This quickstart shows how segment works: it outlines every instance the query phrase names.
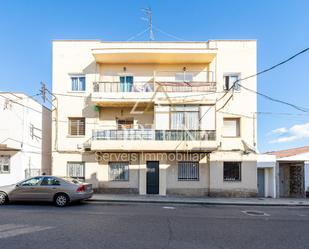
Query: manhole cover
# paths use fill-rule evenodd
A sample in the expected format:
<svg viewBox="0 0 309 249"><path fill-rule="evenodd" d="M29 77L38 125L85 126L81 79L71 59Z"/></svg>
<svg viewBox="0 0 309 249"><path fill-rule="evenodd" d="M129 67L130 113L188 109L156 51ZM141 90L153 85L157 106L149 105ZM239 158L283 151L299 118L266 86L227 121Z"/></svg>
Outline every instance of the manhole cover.
<svg viewBox="0 0 309 249"><path fill-rule="evenodd" d="M251 216L269 216L269 214L259 211L251 210L247 210L245 211L241 211L244 213Z"/></svg>

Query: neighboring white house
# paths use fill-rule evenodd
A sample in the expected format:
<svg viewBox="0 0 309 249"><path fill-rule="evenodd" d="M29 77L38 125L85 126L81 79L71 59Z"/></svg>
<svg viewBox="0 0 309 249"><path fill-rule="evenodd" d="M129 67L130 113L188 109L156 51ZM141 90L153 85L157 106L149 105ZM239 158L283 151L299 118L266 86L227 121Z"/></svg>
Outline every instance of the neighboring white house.
<svg viewBox="0 0 309 249"><path fill-rule="evenodd" d="M97 191L119 193L129 193L171 195L176 194L210 196L257 196L256 155L256 94L246 91L235 81L245 77L256 74L256 40L212 40L203 42L121 42L87 41L53 41L53 81L52 90L55 97L53 119L53 157L52 174L86 179ZM246 87L256 91L256 77L240 82Z"/></svg>
<svg viewBox="0 0 309 249"><path fill-rule="evenodd" d="M51 111L30 97L22 93L4 92L0 92L0 179L0 186L15 183L27 177L43 173L50 174L51 160Z"/></svg>

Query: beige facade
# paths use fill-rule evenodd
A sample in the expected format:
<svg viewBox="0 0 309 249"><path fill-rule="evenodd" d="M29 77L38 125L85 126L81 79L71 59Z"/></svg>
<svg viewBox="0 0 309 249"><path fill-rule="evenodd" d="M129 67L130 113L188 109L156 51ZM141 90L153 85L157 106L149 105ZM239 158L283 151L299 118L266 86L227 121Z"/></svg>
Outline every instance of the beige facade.
<svg viewBox="0 0 309 249"><path fill-rule="evenodd" d="M207 195L222 196L254 196L257 191L256 168L256 118L256 95L237 86L233 86L233 81L256 73L256 41L164 42L112 42L90 41L53 41L53 92L56 97L54 103L56 107L53 113L53 174L80 177L93 184L95 189L102 192L133 193L145 194L154 192L161 195L176 194L203 196ZM251 90L256 90L256 78L251 78L240 83Z"/></svg>

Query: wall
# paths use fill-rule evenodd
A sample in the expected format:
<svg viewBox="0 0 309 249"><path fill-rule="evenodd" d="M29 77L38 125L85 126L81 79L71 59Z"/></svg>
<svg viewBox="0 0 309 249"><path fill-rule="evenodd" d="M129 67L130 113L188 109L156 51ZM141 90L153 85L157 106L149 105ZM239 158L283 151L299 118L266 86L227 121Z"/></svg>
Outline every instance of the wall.
<svg viewBox="0 0 309 249"><path fill-rule="evenodd" d="M1 119L7 122L0 122L0 144L6 145L8 147L7 151L0 150L0 155L4 155L7 154L11 156L11 170L10 174L4 174L0 175L0 185L6 183L15 183L25 178L25 169L37 169L42 170L42 153L45 157L46 163L44 167L47 169L51 168L50 162L51 154L43 152L43 134L47 142L52 130L44 128L44 135L43 132L43 120L50 124L50 120L46 119L43 113L41 105L33 99L22 93L1 93L0 103L1 107L0 112Z"/></svg>

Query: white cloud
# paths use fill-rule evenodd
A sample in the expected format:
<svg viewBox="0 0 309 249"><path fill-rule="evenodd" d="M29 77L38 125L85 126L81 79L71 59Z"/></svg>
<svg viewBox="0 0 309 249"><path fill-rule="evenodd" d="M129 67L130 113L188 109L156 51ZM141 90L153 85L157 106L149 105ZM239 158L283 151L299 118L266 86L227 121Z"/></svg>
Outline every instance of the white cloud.
<svg viewBox="0 0 309 249"><path fill-rule="evenodd" d="M279 143L290 142L306 138L309 138L309 122L307 123L294 125L294 126L288 128L284 127L273 130L269 133L279 135L279 137L275 139L270 141L270 143Z"/></svg>
<svg viewBox="0 0 309 249"><path fill-rule="evenodd" d="M287 128L283 127L281 128L275 129L270 132L270 134L282 134L287 132L289 130Z"/></svg>

